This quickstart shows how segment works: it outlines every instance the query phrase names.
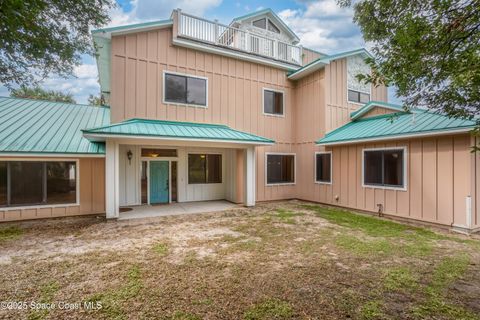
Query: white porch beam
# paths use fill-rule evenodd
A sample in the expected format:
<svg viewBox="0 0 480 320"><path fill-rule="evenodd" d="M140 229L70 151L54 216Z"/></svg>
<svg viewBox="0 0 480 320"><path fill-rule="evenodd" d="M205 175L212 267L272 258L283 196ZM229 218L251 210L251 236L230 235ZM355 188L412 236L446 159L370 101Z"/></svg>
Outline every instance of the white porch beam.
<svg viewBox="0 0 480 320"><path fill-rule="evenodd" d="M245 155L246 159L245 164L246 162L246 168L245 172L246 176L245 183L245 205L249 207L254 206L256 201L255 196L256 192L255 187L256 181L255 177L256 165L256 152L254 146L251 146L246 149Z"/></svg>
<svg viewBox="0 0 480 320"><path fill-rule="evenodd" d="M119 217L119 155L119 144L115 141L107 140L106 143L105 170L106 176L106 190L105 194L106 198L106 219L115 219Z"/></svg>

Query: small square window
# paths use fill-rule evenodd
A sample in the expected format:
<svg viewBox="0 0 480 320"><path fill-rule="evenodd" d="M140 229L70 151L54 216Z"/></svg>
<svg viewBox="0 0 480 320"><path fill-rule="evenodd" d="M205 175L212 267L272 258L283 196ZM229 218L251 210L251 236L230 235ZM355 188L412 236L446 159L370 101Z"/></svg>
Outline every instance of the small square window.
<svg viewBox="0 0 480 320"><path fill-rule="evenodd" d="M370 100L370 94L357 91L353 90L348 90L348 102L361 103L368 103Z"/></svg>
<svg viewBox="0 0 480 320"><path fill-rule="evenodd" d="M284 113L283 98L283 94L284 93L275 91L269 90L264 89L264 113L266 114L279 115L283 115Z"/></svg>
<svg viewBox="0 0 480 320"><path fill-rule="evenodd" d="M175 74L165 73L164 94L164 98L165 102L196 105L201 106L207 106L207 80L203 78L180 75Z"/></svg>
<svg viewBox="0 0 480 320"><path fill-rule="evenodd" d="M267 184L291 184L295 183L295 155L273 154L267 154Z"/></svg>

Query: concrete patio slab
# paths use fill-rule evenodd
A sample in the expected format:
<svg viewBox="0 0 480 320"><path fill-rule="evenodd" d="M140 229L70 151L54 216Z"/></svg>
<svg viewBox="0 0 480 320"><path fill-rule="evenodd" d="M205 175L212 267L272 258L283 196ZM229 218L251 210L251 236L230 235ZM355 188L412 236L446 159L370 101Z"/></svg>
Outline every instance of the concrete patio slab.
<svg viewBox="0 0 480 320"><path fill-rule="evenodd" d="M144 205L131 207L133 210L120 213L118 220L124 220L156 217L176 215L215 212L222 211L238 207L237 205L227 201L222 200L218 201L208 201L194 202L176 203L160 205Z"/></svg>

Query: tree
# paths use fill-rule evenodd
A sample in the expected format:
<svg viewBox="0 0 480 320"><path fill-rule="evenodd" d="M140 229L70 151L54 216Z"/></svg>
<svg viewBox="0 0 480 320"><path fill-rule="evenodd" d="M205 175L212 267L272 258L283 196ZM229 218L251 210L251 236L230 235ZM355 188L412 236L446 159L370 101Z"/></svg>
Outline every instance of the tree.
<svg viewBox="0 0 480 320"><path fill-rule="evenodd" d="M71 75L74 67L80 63L80 54L94 54L89 28L104 25L109 21L108 9L114 6L112 0L32 0L28 1L10 0L1 0L0 5L0 83L11 89L16 85L26 86L36 84L51 73L57 74L64 77Z"/></svg>
<svg viewBox="0 0 480 320"><path fill-rule="evenodd" d="M396 85L399 96L403 98L407 109L416 106L422 106L458 118L477 119L477 134L480 130L480 92L480 0L427 0L419 1L397 0L361 0L353 3L354 13L354 22L360 26L365 40L372 43L375 59L367 59L373 70L372 75L359 75L359 79L375 84ZM352 0L338 0L341 6L352 6Z"/></svg>
<svg viewBox="0 0 480 320"><path fill-rule="evenodd" d="M18 89L11 90L11 96L19 98L26 98L40 100L46 100L58 102L72 103L76 103L76 102L71 93L64 93L60 91L50 90L46 90L41 88L37 86L31 88L23 86Z"/></svg>
<svg viewBox="0 0 480 320"><path fill-rule="evenodd" d="M91 105L96 106L100 106L104 105L104 103L103 99L101 95L97 96L90 94L88 98L88 104Z"/></svg>

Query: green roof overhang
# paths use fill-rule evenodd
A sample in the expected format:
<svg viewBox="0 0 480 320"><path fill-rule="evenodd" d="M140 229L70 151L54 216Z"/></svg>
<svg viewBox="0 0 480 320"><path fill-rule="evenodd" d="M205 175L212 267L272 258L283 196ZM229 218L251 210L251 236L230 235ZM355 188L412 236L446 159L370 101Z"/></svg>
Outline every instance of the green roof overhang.
<svg viewBox="0 0 480 320"><path fill-rule="evenodd" d="M207 124L159 120L139 119L132 119L115 124L101 127L83 130L83 136L92 141L104 141L109 138L127 138L150 139L176 141L209 142L216 142L231 143L251 145L272 145L276 141L248 133L232 129L224 125Z"/></svg>
<svg viewBox="0 0 480 320"><path fill-rule="evenodd" d="M475 121L469 120L450 118L441 114L417 110L415 113L409 113L403 112L372 117L353 121L326 134L325 137L317 141L316 144L323 145L335 145L350 144L391 140L398 139L416 138L452 134L469 133L475 126Z"/></svg>

